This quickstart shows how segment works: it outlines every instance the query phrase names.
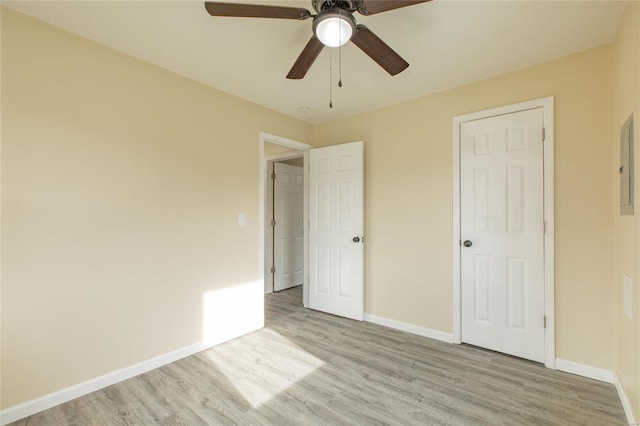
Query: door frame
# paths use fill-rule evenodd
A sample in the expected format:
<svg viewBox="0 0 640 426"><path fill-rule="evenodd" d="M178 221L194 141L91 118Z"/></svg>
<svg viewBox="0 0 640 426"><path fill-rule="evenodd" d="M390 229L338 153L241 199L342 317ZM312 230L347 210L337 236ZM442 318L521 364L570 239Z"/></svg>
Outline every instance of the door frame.
<svg viewBox="0 0 640 426"><path fill-rule="evenodd" d="M304 193L303 198L303 223L308 223L308 168L309 150L315 148L312 145L263 132L259 132L259 200L258 223L259 245L258 280L263 283L264 293L271 293L273 289L272 275L266 279L265 268L267 257L273 255L270 242L271 238L267 238L266 231L266 210L273 200L268 200L269 164L275 161L303 156ZM308 308L308 225L304 230L304 238L303 242L304 250L303 256L304 260L303 285L303 306ZM264 157L264 143L270 143L293 149L293 151Z"/></svg>
<svg viewBox="0 0 640 426"><path fill-rule="evenodd" d="M463 123L542 107L545 136L543 144L543 161L544 219L545 223L544 244L544 309L546 320L545 336L544 340L545 366L549 368L555 369L555 314L554 249L554 96L547 97L472 113L453 117L452 128L453 190L452 194L453 204L453 236L452 243L453 265L453 342L457 344L462 343L461 298L461 223L460 200L461 194L460 171L460 128Z"/></svg>

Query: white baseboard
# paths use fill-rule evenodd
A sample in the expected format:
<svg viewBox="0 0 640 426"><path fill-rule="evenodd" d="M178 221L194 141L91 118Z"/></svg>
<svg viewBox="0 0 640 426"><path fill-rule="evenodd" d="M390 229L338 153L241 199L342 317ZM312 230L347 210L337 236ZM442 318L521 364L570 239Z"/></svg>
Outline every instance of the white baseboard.
<svg viewBox="0 0 640 426"><path fill-rule="evenodd" d="M4 425L27 417L37 413L120 382L192 355L221 343L217 342L207 344L200 342L153 358L142 362L98 377L15 406L0 411L0 425Z"/></svg>
<svg viewBox="0 0 640 426"><path fill-rule="evenodd" d="M615 385L619 395L630 426L640 426L637 422L632 411L630 402L621 385L617 374L613 371L577 363L561 359L555 359L555 369L565 372L582 376ZM364 318L365 321L418 335L449 343L454 343L453 334L447 333L441 331L425 328L410 324L365 313Z"/></svg>
<svg viewBox="0 0 640 426"><path fill-rule="evenodd" d="M453 334L422 327L370 314L365 313L364 318L365 321L422 336L449 343L454 343ZM613 371L577 363L557 358L555 361L555 369L608 383L614 384L614 378L615 374Z"/></svg>
<svg viewBox="0 0 640 426"><path fill-rule="evenodd" d="M448 343L454 343L453 334L440 331L422 327L378 316L365 313L364 318L365 321L414 334Z"/></svg>
<svg viewBox="0 0 640 426"><path fill-rule="evenodd" d="M630 401L627 395L622 386L621 382L617 373L614 373L614 383L623 407L629 426L637 426L639 425L638 421L635 417L632 409Z"/></svg>
<svg viewBox="0 0 640 426"><path fill-rule="evenodd" d="M557 358L556 361L556 369L561 371L578 375L612 384L614 383L614 371L603 369Z"/></svg>
<svg viewBox="0 0 640 426"><path fill-rule="evenodd" d="M12 407L6 409L0 412L0 425L5 425L106 387L136 376L207 349L222 342L211 344L197 343L113 372ZM638 425L633 413L630 402L624 390L616 373L612 371L585 365L561 359L556 359L556 369L562 371L609 383L614 384L619 395L630 426ZM364 317L365 321L414 334L448 343L454 343L452 334L378 316L365 313Z"/></svg>

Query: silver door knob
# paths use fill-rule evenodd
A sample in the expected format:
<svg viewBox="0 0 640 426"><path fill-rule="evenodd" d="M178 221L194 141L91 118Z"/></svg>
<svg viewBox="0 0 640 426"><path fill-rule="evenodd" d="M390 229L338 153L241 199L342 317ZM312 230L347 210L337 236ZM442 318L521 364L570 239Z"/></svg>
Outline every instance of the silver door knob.
<svg viewBox="0 0 640 426"><path fill-rule="evenodd" d="M472 246L472 242L469 240L465 240L467 241L464 241L463 245L466 247L470 247Z"/></svg>
<svg viewBox="0 0 640 426"><path fill-rule="evenodd" d="M360 242L360 238L356 236L356 237L353 238L353 242L356 243Z"/></svg>

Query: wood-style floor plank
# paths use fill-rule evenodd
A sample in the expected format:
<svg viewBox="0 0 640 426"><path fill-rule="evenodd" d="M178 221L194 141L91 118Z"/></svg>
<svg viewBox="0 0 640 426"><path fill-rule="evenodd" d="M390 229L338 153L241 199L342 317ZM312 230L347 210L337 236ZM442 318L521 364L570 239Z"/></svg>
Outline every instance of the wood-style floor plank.
<svg viewBox="0 0 640 426"><path fill-rule="evenodd" d="M600 382L548 369L539 364L465 345L452 345L368 323L349 320L303 308L301 287L265 296L266 328L16 422L14 426L37 425L463 425L626 425L625 416L614 387Z"/></svg>

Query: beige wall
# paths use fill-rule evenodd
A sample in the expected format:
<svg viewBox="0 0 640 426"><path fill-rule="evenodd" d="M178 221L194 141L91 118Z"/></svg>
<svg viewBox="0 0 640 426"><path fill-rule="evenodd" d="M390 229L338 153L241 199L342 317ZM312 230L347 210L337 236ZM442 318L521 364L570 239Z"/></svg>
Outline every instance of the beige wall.
<svg viewBox="0 0 640 426"><path fill-rule="evenodd" d="M632 112L634 116L635 134L635 213L632 217L619 215L619 179L617 175L614 181L615 243L615 273L612 280L612 286L615 290L616 322L616 350L617 356L616 369L622 385L632 404L636 418L640 418L640 289L638 285L640 278L640 157L640 2L628 2L613 45L614 71L613 102L613 133L611 137L613 152L613 171L619 167L620 155L620 128ZM633 293L632 320L623 313L623 290L622 279L624 272L633 279Z"/></svg>
<svg viewBox="0 0 640 426"><path fill-rule="evenodd" d="M1 217L2 207L2 190L1 192L2 184L2 158L1 154L2 150L2 102L1 103L2 95L2 32L1 28L3 8L0 5L0 411L2 408L1 402L3 398L2 385L1 387L2 369L2 337L1 333L2 313L2 239L2 221Z"/></svg>
<svg viewBox="0 0 640 426"><path fill-rule="evenodd" d="M262 286L252 285L258 279L258 133L262 131L306 142L311 141L312 126L197 83L14 12L2 10L2 354L2 408L6 408L203 340L212 343L261 326ZM237 296L236 310L217 309ZM238 226L239 212L247 213L247 226Z"/></svg>
<svg viewBox="0 0 640 426"><path fill-rule="evenodd" d="M365 256L365 309L368 313L446 332L452 332L452 118L461 114L548 96L555 96L556 310L556 348L558 358L607 369L614 369L614 302L610 283L613 272L613 236L611 124L611 46L603 46L502 76L316 127L314 141L316 147L358 140L365 140L365 233L367 240Z"/></svg>
<svg viewBox="0 0 640 426"><path fill-rule="evenodd" d="M639 3L629 3L615 44L590 50L488 80L315 127L246 102L8 10L2 9L2 156L1 160L2 278L1 408L5 408L203 340L211 342L233 336L219 334L219 323L239 323L240 316L255 318L234 331L238 334L258 326L262 287L249 287L250 304L231 304L242 308L220 316L218 308L240 286L258 278L258 131L262 131L320 146L365 140L366 312L436 330L452 332L451 245L452 212L451 121L453 116L537 98L555 96L556 190L556 321L557 357L618 372L639 413L640 271L638 265L640 230L638 215L625 219L617 214L617 180L615 173L619 127L631 110L638 116ZM634 277L634 321L626 320L622 315L620 274L625 271ZM247 226L237 226L239 212L247 213Z"/></svg>

